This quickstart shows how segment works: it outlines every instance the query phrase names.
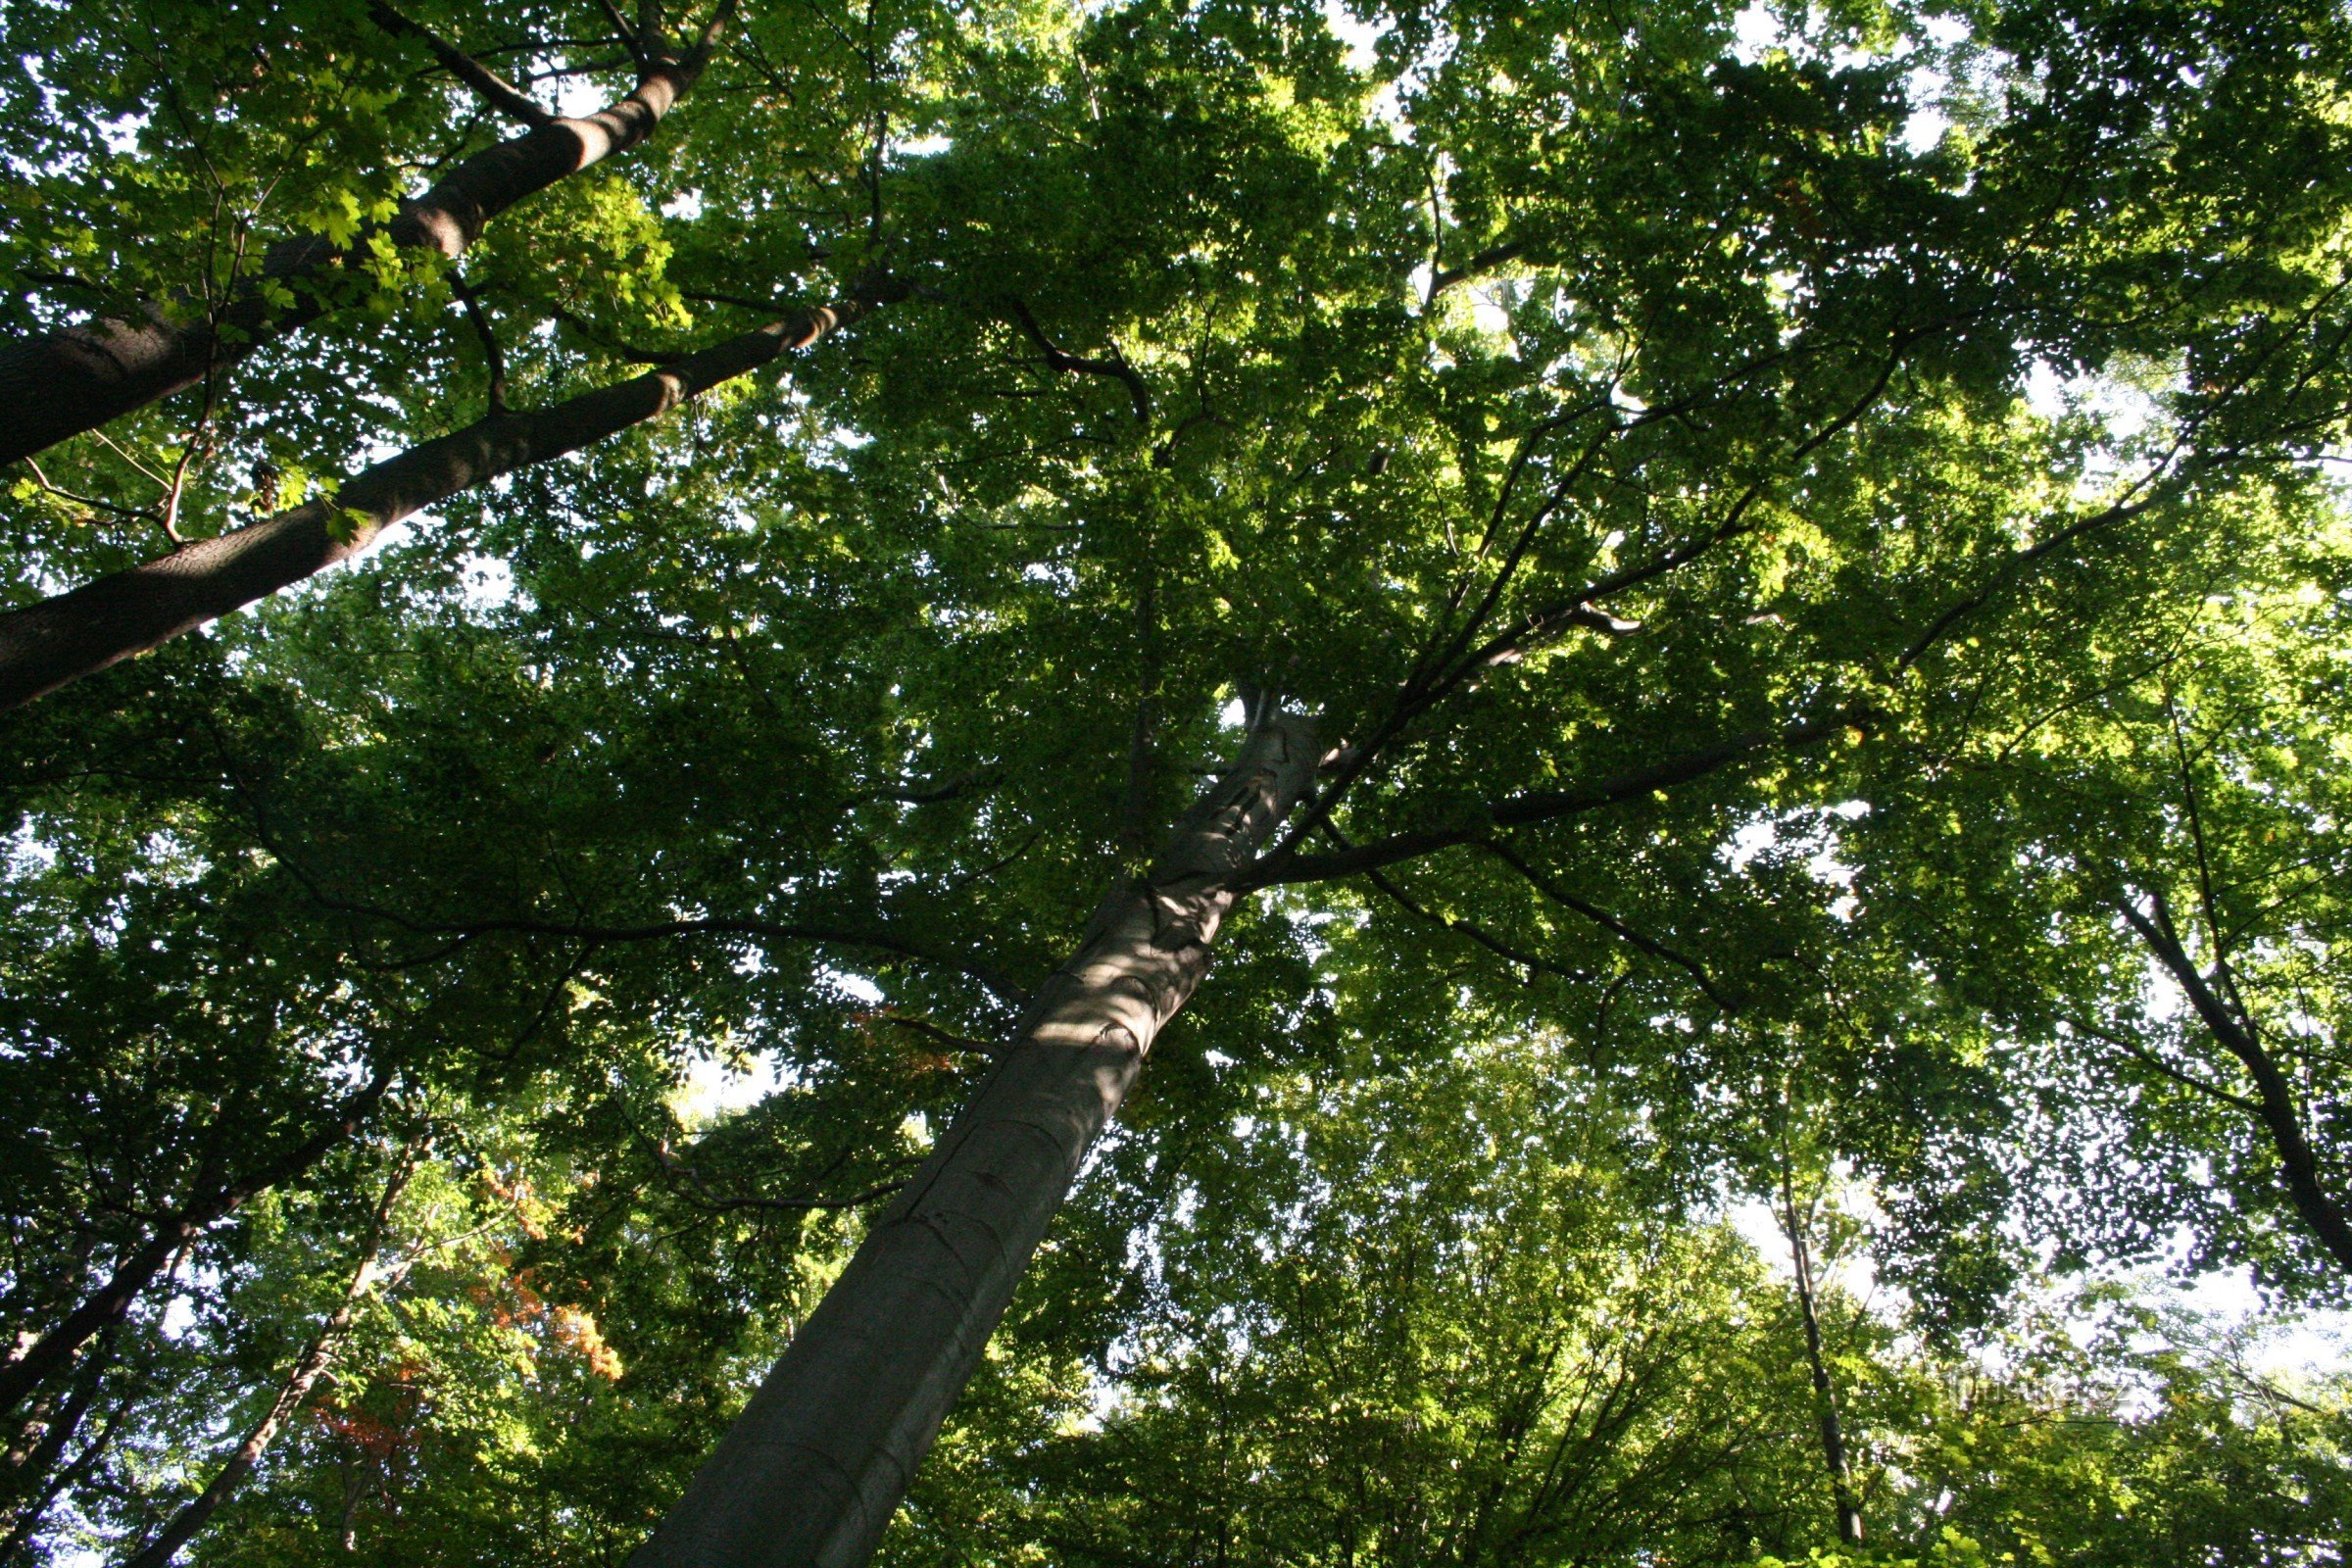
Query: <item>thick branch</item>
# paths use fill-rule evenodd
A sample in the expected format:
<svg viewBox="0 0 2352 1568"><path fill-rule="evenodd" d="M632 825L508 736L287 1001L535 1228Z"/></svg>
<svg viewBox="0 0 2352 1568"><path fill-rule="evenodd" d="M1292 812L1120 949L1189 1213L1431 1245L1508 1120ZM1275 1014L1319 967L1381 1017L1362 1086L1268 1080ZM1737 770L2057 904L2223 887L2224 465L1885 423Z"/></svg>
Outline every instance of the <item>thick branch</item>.
<svg viewBox="0 0 2352 1568"><path fill-rule="evenodd" d="M2319 1160L2303 1129L2301 1112L2286 1075L2254 1034L2212 988L2167 924L2152 920L2128 898L2118 898L2113 906L2182 989L2214 1039L2243 1065L2257 1088L2258 1117L2269 1133L2295 1208L2341 1269L2352 1274L2352 1222L2323 1183Z"/></svg>
<svg viewBox="0 0 2352 1568"><path fill-rule="evenodd" d="M1507 241L1477 253L1460 267L1439 270L1432 275L1428 289L1429 298L1434 299L1439 293L1516 259L1523 255L1527 247L1521 241Z"/></svg>
<svg viewBox="0 0 2352 1568"><path fill-rule="evenodd" d="M892 932L857 928L739 918L681 919L631 926L609 926L521 919L496 919L466 922L420 922L408 920L389 911L357 906L342 906L389 920L416 934L467 938L496 934L555 936L602 945L637 943L699 935L743 936L771 941L853 947L896 956L923 965L952 970L974 980L999 1000L1017 1006L1026 1004L1028 994L989 968L966 958L940 953Z"/></svg>
<svg viewBox="0 0 2352 1568"><path fill-rule="evenodd" d="M417 37L445 68L494 111L532 128L553 124L555 117L531 100L526 94L469 55L381 0L370 0L370 18L390 35Z"/></svg>
<svg viewBox="0 0 2352 1568"><path fill-rule="evenodd" d="M1332 854L1308 856L1290 851L1269 857L1245 876L1246 888L1325 880L1356 874L1485 838L1492 827L1521 826L1585 813L1700 778L1764 750L1811 745L1848 729L1864 727L1870 715L1860 710L1848 710L1824 720L1800 723L1774 730L1756 730L1575 790L1526 793L1493 804L1480 820L1397 835Z"/></svg>
<svg viewBox="0 0 2352 1568"><path fill-rule="evenodd" d="M1085 358L1064 352L1048 337L1024 303L1016 297L1007 296L1006 307L1016 322L1041 351L1050 367L1059 371L1105 376L1120 380L1127 388L1139 422L1149 426L1152 416L1152 402L1147 384L1139 372L1114 349L1112 359L1103 360Z"/></svg>
<svg viewBox="0 0 2352 1568"><path fill-rule="evenodd" d="M345 483L338 492L51 599L0 615L0 710L15 708L164 642L356 555L392 522L506 473L566 454L666 412L708 389L815 342L899 292L883 288L739 335L629 381L595 391L546 410L496 415L383 461Z"/></svg>
<svg viewBox="0 0 2352 1568"><path fill-rule="evenodd" d="M383 225L368 225L343 247L315 234L272 245L261 269L262 279L284 285L294 295L291 307L274 306L258 287L241 291L213 318L176 326L152 309L141 319L104 318L6 344L0 356L0 465L22 458L188 386L241 360L258 346L308 324L337 307L348 265L368 258L379 233L401 249L430 251L454 259L476 240L493 218L540 189L646 141L672 106L694 85L710 57L710 37L680 57L652 60L630 94L585 120L554 119L463 161Z"/></svg>
<svg viewBox="0 0 2352 1568"><path fill-rule="evenodd" d="M507 368L504 353L492 324L479 304L479 290L459 280L454 280L454 289L483 350L487 381L486 390L487 407L491 416L505 416L510 412L507 400Z"/></svg>

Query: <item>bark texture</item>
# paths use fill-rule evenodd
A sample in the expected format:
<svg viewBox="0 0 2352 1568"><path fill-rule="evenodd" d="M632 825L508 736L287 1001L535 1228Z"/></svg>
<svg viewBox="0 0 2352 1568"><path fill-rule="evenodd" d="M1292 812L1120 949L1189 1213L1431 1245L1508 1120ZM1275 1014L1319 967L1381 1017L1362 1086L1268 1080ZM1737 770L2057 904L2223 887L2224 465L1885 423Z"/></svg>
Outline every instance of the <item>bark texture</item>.
<svg viewBox="0 0 2352 1568"><path fill-rule="evenodd" d="M103 318L0 345L0 465L23 458L188 386L249 355L256 347L309 324L334 308L347 262L367 257L378 231L398 246L457 257L478 238L493 218L542 188L644 142L699 76L710 55L707 43L678 57L653 61L628 96L585 119L553 119L466 160L383 225L363 229L351 244L338 247L320 235L283 241L268 250L261 277L287 285L295 298L289 307L272 307L256 288L236 293L209 318L175 324L154 310L136 319Z"/></svg>
<svg viewBox="0 0 2352 1568"><path fill-rule="evenodd" d="M790 321L768 323L639 376L546 409L522 414L500 413L388 459L345 482L339 492L0 616L0 712L16 708L270 594L360 552L392 522L503 474L559 457L662 414L705 390L814 342L882 301L883 294L864 293Z"/></svg>
<svg viewBox="0 0 2352 1568"><path fill-rule="evenodd" d="M854 1258L654 1536L631 1559L634 1568L848 1568L866 1563L1092 1146L1126 1097L1158 1031L1199 986L1240 872L1309 787L1318 761L1311 721L1282 713L1261 703L1235 764L1182 820L1149 875L1115 889L1097 911L1076 953L1043 987L992 1072L903 1196L880 1216Z"/></svg>

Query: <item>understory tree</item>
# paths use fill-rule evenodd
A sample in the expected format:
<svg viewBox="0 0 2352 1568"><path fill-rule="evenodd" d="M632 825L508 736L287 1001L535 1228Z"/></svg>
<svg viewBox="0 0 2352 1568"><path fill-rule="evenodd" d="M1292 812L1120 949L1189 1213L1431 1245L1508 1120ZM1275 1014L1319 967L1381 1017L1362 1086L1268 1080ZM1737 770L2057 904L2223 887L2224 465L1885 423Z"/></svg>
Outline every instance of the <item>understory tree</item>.
<svg viewBox="0 0 2352 1568"><path fill-rule="evenodd" d="M851 1564L897 1560L1732 1562L1823 1549L2127 1561L2164 1537L2235 1562L2317 1561L2341 1518L2342 1390L2273 1383L2161 1323L2079 1348L2035 1314L2086 1276L2230 1267L2282 1307L2341 1303L2352 1278L2336 919L2350 533L2330 475L2352 408L2352 22L2333 4L1376 5L748 0L716 4L10 0L6 72L0 787L12 831L0 976L6 1546L28 1561L87 1543L126 1559ZM1722 1224L1742 1200L1766 1214L1764 1253Z"/></svg>

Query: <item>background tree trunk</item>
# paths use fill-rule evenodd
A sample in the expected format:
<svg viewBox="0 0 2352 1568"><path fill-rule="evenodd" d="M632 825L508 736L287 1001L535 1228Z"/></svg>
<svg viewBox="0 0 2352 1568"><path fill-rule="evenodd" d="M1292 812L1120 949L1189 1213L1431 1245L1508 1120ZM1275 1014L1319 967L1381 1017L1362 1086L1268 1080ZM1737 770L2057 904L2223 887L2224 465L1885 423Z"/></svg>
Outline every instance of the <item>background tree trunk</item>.
<svg viewBox="0 0 2352 1568"><path fill-rule="evenodd" d="M881 1215L850 1263L651 1540L631 1558L634 1568L850 1568L867 1561L1093 1144L1127 1095L1159 1029L1188 1000L1203 975L1220 923L1236 898L1230 883L1308 789L1318 762L1311 720L1284 714L1262 700L1235 763L1184 817L1148 876L1115 889L1098 909L1075 955L1045 984L989 1076L902 1197Z"/></svg>
<svg viewBox="0 0 2352 1568"><path fill-rule="evenodd" d="M1835 1386L1827 1363L1804 1223L1797 1207L1788 1160L1785 1152L1781 1173L1786 1221L1825 1466L1831 1485L1839 1542L1853 1546L1864 1544L1864 1524L1858 1501L1853 1492L1841 1417L1837 1405Z"/></svg>
<svg viewBox="0 0 2352 1568"><path fill-rule="evenodd" d="M2286 1073L2262 1043L2250 1017L2238 1015L2198 968L2179 937L2161 901L2153 921L2127 899L2117 901L2115 907L2182 989L2213 1039L2241 1063L2256 1087L2255 1113L2276 1152L2291 1202L2310 1230L2346 1275L2352 1275L2352 1219L2326 1187L2318 1154L2304 1130L2302 1110Z"/></svg>
<svg viewBox="0 0 2352 1568"><path fill-rule="evenodd" d="M330 1363L364 1298L379 1276L375 1264L392 1213L414 1168L411 1154L404 1153L395 1166L362 1242L361 1258L343 1298L288 1372L270 1407L201 1493L180 1507L153 1539L124 1561L123 1568L167 1568L176 1554L249 1476L285 1421L299 1409Z"/></svg>
<svg viewBox="0 0 2352 1568"><path fill-rule="evenodd" d="M159 1276L176 1272L178 1259L210 1226L235 1211L254 1196L308 1172L370 1117L390 1085L393 1070L384 1065L340 1107L326 1127L266 1167L235 1183L222 1181L212 1171L209 1157L199 1169L193 1195L125 1254L104 1286L80 1301L64 1319L0 1371L0 1414L12 1411L51 1376L70 1363L82 1347L108 1327L122 1320L140 1294Z"/></svg>

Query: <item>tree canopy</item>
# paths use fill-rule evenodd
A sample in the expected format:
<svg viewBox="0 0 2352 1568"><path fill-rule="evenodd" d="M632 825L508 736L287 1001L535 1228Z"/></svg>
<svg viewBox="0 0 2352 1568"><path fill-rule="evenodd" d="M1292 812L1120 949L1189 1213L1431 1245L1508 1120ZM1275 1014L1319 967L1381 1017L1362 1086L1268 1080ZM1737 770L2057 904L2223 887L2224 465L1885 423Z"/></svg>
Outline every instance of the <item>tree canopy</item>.
<svg viewBox="0 0 2352 1568"><path fill-rule="evenodd" d="M2352 1517L2345 1378L2266 1371L2246 1336L2169 1306L2148 1280L2229 1270L2282 1317L2352 1300L2352 1090L2344 1075L2352 517L2335 478L2352 411L2352 16L2333 3L1321 4L1197 0L0 0L0 797L11 832L0 932L1 1561L810 1563L2338 1563Z"/></svg>

